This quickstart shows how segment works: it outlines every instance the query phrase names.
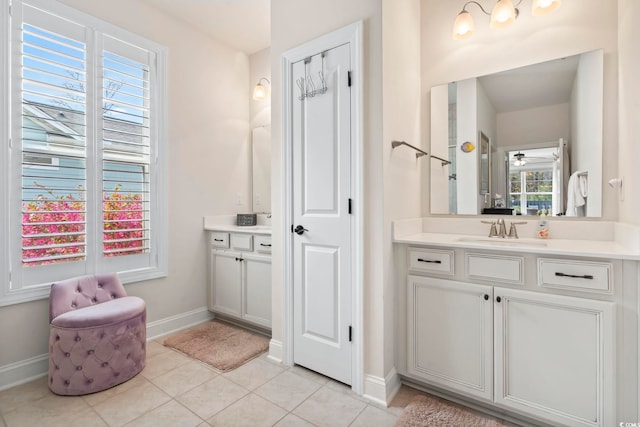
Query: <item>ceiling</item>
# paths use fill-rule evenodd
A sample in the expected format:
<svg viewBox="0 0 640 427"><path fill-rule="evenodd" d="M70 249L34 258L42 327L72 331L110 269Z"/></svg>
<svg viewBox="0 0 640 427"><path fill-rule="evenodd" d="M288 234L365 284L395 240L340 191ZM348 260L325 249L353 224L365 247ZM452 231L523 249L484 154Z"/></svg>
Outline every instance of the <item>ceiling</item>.
<svg viewBox="0 0 640 427"><path fill-rule="evenodd" d="M250 55L270 46L270 0L142 0L146 3L185 22L208 35L212 38Z"/></svg>
<svg viewBox="0 0 640 427"><path fill-rule="evenodd" d="M480 77L479 80L497 113L522 110L551 105L555 105L569 102L571 94L573 82L575 78L579 61L580 55L554 60Z"/></svg>

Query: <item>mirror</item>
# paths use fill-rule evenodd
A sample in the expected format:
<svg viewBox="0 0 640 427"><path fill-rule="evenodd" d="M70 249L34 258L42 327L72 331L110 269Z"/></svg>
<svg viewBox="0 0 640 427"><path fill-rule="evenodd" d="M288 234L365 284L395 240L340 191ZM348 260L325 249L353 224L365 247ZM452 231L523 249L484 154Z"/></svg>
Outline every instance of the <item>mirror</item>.
<svg viewBox="0 0 640 427"><path fill-rule="evenodd" d="M271 213L271 128L269 124L265 126L257 127L252 130L252 204L254 213Z"/></svg>
<svg viewBox="0 0 640 427"><path fill-rule="evenodd" d="M601 217L602 200L603 50L597 50L515 69L433 87L431 91L431 155L449 159L451 165L431 160L431 214L483 214L558 215Z"/></svg>

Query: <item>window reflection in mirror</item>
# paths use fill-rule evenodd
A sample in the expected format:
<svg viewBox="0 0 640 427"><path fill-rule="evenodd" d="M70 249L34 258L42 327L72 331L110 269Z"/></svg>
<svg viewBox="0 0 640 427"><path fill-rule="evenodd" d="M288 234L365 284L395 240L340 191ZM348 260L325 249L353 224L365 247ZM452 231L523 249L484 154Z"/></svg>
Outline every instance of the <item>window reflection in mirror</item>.
<svg viewBox="0 0 640 427"><path fill-rule="evenodd" d="M432 214L479 214L501 205L523 215L544 212L553 215L575 214L579 216L600 217L602 209L603 67L603 50L597 50L502 72L433 87L431 91L431 154L451 160L453 164L442 166L436 162L431 162L431 187L430 198ZM555 170L548 165L538 171L518 169L513 165L514 155L521 151L532 159L540 154L529 150L552 149L562 152L565 157ZM571 209L567 196L575 193L568 190L571 175L581 174L583 181L588 181L584 188L585 203L577 209ZM461 145L468 141L481 148L480 132L490 141L488 154L490 177L486 179L482 161L483 149L468 152L461 151ZM488 184L490 194L482 194L485 189ZM559 150L560 140L566 148Z"/></svg>

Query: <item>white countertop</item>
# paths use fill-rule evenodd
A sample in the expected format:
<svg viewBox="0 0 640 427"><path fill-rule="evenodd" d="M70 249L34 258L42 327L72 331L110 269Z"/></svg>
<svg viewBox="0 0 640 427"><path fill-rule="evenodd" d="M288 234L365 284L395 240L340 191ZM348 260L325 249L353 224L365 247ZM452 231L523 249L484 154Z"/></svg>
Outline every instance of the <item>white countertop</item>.
<svg viewBox="0 0 640 427"><path fill-rule="evenodd" d="M466 248L506 252L531 253L543 255L553 255L635 260L640 260L640 228L625 224L605 222L592 222L554 223L557 238L542 239L527 237L533 234L533 224L522 228L521 239L491 237L479 232L489 231L479 227L478 220L439 218L422 218L394 221L393 242L400 244L423 245L435 247Z"/></svg>
<svg viewBox="0 0 640 427"><path fill-rule="evenodd" d="M419 233L395 238L393 242L417 245L426 245L434 247L468 248L508 252L530 253L554 255L600 258L640 260L640 254L614 241L601 241L554 239L534 239L524 238L520 239L498 238L491 238L474 235L431 233Z"/></svg>
<svg viewBox="0 0 640 427"><path fill-rule="evenodd" d="M258 214L257 219L258 224L254 226L239 226L235 224L236 220L236 215L228 215L206 216L203 219L203 227L205 231L215 231L235 233L245 233L265 235L270 235L272 234L270 222L266 223L265 222L270 221L270 215L262 214Z"/></svg>
<svg viewBox="0 0 640 427"><path fill-rule="evenodd" d="M263 226L259 225L255 226L248 226L226 225L210 225L204 227L205 230L210 231L215 231L237 233L245 233L267 235L271 235L272 233L271 226Z"/></svg>

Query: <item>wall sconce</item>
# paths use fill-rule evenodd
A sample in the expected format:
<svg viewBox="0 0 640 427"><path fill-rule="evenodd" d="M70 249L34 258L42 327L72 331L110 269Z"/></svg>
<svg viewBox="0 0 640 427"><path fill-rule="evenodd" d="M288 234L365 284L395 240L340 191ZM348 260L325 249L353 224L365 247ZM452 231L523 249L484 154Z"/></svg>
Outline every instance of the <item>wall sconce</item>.
<svg viewBox="0 0 640 427"><path fill-rule="evenodd" d="M258 83L256 85L253 92L253 99L256 100L263 100L267 97L268 93L268 88L264 86L260 83L264 80L265 81L270 85L270 81L266 78L260 78Z"/></svg>
<svg viewBox="0 0 640 427"><path fill-rule="evenodd" d="M454 23L453 32L453 40L462 40L471 37L475 30L473 18L466 8L469 4L474 4L479 7L483 13L490 16L490 27L493 29L500 28L504 28L510 25L515 21L519 14L519 10L517 7L521 4L523 0L519 0L514 7L512 0L498 0L490 14L478 1L467 1L458 15ZM532 0L532 14L535 16L541 16L552 12L560 7L561 0Z"/></svg>

